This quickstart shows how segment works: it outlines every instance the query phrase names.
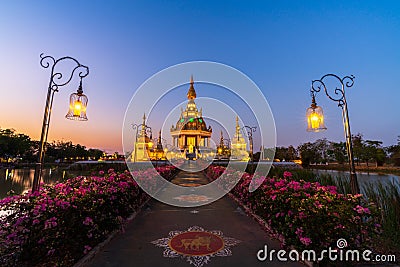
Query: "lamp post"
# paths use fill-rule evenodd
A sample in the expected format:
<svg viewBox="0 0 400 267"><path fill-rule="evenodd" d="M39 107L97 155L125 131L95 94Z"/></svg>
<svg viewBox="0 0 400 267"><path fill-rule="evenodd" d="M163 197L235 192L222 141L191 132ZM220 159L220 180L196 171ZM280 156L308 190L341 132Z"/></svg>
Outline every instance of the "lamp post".
<svg viewBox="0 0 400 267"><path fill-rule="evenodd" d="M77 92L71 94L70 99L69 111L65 117L72 120L87 121L86 110L88 99L83 93L82 84L82 79L89 74L89 68L81 64L75 59L68 56L57 59L51 56L44 56L42 52L41 57L40 64L43 68L47 68L51 67L51 72L47 95L43 121L37 161L35 168L35 173L32 188L32 192L39 190L42 170L45 152L45 147L47 140L54 94L61 87L68 84L72 79L76 71L78 71L78 75L80 79L80 83ZM56 71L55 68L59 62L64 62L67 61L72 61L76 66L74 67L69 75L65 75L66 79L63 79L65 73Z"/></svg>
<svg viewBox="0 0 400 267"><path fill-rule="evenodd" d="M338 107L341 107L342 111L342 116L344 128L350 172L350 181L352 194L359 194L360 192L355 169L352 143L348 111L347 102L345 94L345 88L349 88L353 86L355 77L352 75L341 78L334 74L326 74L319 80L313 80L311 88L312 104L307 110L306 114L307 116L308 126L307 131L316 132L326 130L324 123L323 111L321 107L317 106L315 99L315 95L323 89L328 98L338 103ZM334 95L329 94L328 90L324 81L325 78L334 78L338 80L340 84L340 88L335 88Z"/></svg>
<svg viewBox="0 0 400 267"><path fill-rule="evenodd" d="M133 131L134 130L136 130L135 142L134 151L134 162L138 161L137 160L137 148L138 136L141 135L144 139L145 142L145 137L146 137L148 133L150 136L150 141L152 138L152 131L151 127L147 126L145 123L146 117L144 113L142 124L132 124ZM140 129L140 133L139 131Z"/></svg>
<svg viewBox="0 0 400 267"><path fill-rule="evenodd" d="M253 132L255 132L257 127L251 127L246 125L242 127L242 130L247 132L248 140L249 138L250 152L250 158L252 163L253 161Z"/></svg>

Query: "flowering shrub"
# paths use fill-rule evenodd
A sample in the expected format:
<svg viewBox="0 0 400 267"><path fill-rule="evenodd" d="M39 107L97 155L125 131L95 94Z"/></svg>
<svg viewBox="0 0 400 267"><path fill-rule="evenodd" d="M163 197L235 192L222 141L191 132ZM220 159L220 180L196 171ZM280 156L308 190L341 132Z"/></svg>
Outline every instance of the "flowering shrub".
<svg viewBox="0 0 400 267"><path fill-rule="evenodd" d="M0 210L3 214L0 218L0 266L70 266L100 242L104 240L110 232L120 228L127 217L139 208L141 204L149 198L139 187L128 171L117 173L111 169L106 172L100 171L98 175L88 177L80 176L52 186L42 185L40 191L33 193L29 192L23 195L11 196L0 200ZM173 173L171 168L158 168L158 172L167 178ZM146 170L134 174L142 179L151 178Z"/></svg>
<svg viewBox="0 0 400 267"><path fill-rule="evenodd" d="M256 191L250 193L248 189L253 177L246 173L234 172L234 175L240 175L241 179L232 192L241 202L262 218L282 241L283 245L292 246L298 249L314 249L318 251L336 246L336 241L340 238L345 238L350 247L360 247L360 245L368 245L373 234L378 232L380 227L376 222L375 208L371 203L361 207L360 202L361 195L347 195L337 194L335 186L322 186L318 183L306 182L302 180L296 181L292 179L292 173L285 171L282 178L273 178L267 177ZM224 167L216 166L210 166L205 173L212 179L217 179L224 171ZM230 177L232 173L223 177Z"/></svg>
<svg viewBox="0 0 400 267"><path fill-rule="evenodd" d="M156 171L167 180L171 180L174 176L179 170L173 165L163 165L155 168Z"/></svg>

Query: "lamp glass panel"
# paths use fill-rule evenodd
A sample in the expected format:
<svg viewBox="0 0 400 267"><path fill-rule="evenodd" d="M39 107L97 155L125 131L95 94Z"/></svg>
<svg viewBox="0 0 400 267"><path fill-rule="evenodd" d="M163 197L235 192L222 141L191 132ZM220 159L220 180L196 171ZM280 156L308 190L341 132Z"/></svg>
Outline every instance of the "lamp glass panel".
<svg viewBox="0 0 400 267"><path fill-rule="evenodd" d="M68 119L75 120L84 121L88 120L86 113L88 99L85 94L72 93L70 97L69 111L65 117Z"/></svg>
<svg viewBox="0 0 400 267"><path fill-rule="evenodd" d="M312 132L317 132L322 131L327 129L324 123L324 116L322 108L318 106L314 106L316 107L309 107L306 112L307 122L307 131Z"/></svg>

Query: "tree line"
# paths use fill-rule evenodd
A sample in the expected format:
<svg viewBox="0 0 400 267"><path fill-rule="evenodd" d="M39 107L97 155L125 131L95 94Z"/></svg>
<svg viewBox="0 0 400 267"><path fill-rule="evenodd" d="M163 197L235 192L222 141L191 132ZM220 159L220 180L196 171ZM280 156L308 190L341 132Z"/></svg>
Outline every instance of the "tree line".
<svg viewBox="0 0 400 267"><path fill-rule="evenodd" d="M324 139L319 139L314 142L308 142L301 144L296 148L292 146L286 147L276 147L275 159L279 159L281 161L290 161L298 159L301 159L304 167L308 166L311 164L323 164L331 162L336 162L340 164L346 163L348 159L347 151L345 142L333 142L323 138ZM369 166L369 165L382 166L385 164L390 164L396 166L400 166L400 137L398 135L397 144L386 147L382 146L383 142L375 140L365 140L362 134L352 135L353 152L356 165L363 163Z"/></svg>
<svg viewBox="0 0 400 267"><path fill-rule="evenodd" d="M5 161L32 162L36 161L39 148L39 141L33 140L27 135L21 133L17 133L14 129L0 129L0 158ZM46 144L45 158L45 162L69 162L84 159L91 159L98 160L104 153L102 150L89 148L89 149L82 145L78 144L74 144L70 141L55 141Z"/></svg>

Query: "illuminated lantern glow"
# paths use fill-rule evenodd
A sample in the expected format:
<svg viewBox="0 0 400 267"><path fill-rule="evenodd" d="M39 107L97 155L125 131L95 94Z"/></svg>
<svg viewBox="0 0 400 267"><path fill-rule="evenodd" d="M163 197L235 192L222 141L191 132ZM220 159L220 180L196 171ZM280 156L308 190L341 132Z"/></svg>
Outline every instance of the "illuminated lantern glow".
<svg viewBox="0 0 400 267"><path fill-rule="evenodd" d="M327 129L324 123L324 116L322 108L316 104L314 94L312 97L312 102L311 106L307 109L306 113L307 121L307 126L308 124L307 131L310 132L316 132L323 131Z"/></svg>
<svg viewBox="0 0 400 267"><path fill-rule="evenodd" d="M82 105L81 101L77 100L76 102L75 100L74 107L74 116L80 116L81 111L82 109Z"/></svg>
<svg viewBox="0 0 400 267"><path fill-rule="evenodd" d="M87 95L83 94L82 85L82 80L76 93L71 94L70 99L69 111L65 117L68 119L82 121L87 121L88 119L86 114L86 110L88 101Z"/></svg>

